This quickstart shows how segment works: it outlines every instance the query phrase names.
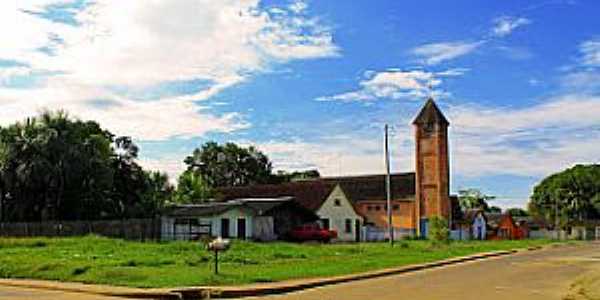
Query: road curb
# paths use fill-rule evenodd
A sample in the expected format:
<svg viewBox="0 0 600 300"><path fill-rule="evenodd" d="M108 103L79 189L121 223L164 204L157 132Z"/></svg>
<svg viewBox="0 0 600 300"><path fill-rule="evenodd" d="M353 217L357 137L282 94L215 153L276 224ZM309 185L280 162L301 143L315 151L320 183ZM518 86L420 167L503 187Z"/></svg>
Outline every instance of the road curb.
<svg viewBox="0 0 600 300"><path fill-rule="evenodd" d="M293 280L255 286L250 285L235 287L218 287L214 286L162 289L145 289L67 282L59 282L40 280L14 279L0 279L0 285L25 288L41 289L67 292L93 294L97 295L138 299L158 299L163 300L179 299L231 298L235 298L281 294L330 285L393 275L408 273L474 261L510 255L525 252L559 247L567 244L550 244L550 245L498 251L488 252L420 264L416 264L362 273L322 278L305 279Z"/></svg>

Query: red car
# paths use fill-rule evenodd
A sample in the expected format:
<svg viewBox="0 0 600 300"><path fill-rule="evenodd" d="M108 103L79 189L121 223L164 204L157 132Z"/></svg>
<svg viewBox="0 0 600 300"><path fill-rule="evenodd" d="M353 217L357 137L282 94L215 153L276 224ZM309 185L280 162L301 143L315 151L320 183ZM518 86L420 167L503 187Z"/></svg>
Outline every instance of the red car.
<svg viewBox="0 0 600 300"><path fill-rule="evenodd" d="M306 224L293 228L289 234L291 240L298 241L312 241L310 240L325 242L329 242L333 239L337 238L337 232L334 230L330 230L321 228L318 224Z"/></svg>

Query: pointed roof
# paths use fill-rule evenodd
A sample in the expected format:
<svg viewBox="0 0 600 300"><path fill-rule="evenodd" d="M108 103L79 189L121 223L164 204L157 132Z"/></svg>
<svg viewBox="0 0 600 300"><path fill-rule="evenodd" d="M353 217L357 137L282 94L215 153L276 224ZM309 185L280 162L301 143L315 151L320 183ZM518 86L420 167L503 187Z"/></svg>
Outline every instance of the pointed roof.
<svg viewBox="0 0 600 300"><path fill-rule="evenodd" d="M438 124L449 125L448 121L443 114L432 98L429 98L423 107L418 115L412 123L416 125L431 124L431 123Z"/></svg>

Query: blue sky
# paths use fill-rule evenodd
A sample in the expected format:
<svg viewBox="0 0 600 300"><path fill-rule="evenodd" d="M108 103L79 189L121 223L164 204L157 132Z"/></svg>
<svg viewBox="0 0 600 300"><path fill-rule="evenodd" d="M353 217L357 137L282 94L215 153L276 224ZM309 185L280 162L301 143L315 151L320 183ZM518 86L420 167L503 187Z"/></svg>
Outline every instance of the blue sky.
<svg viewBox="0 0 600 300"><path fill-rule="evenodd" d="M429 94L433 94L451 122L450 139L451 147L452 191L473 186L498 197L497 206L524 206L533 186L543 177L577 163L597 163L600 136L600 6L596 1L334 1L185 0L177 1L41 0L37 1L2 1L0 8L0 124L5 125L35 114L44 108L65 109L80 119L93 119L117 134L132 135L142 148L140 162L149 168L164 170L174 177L183 169L182 159L198 146L209 140L255 145L269 155L278 169L293 170L317 168L325 175L371 174L383 172L382 129L384 123L392 124L392 162L394 171L414 171L412 119Z"/></svg>

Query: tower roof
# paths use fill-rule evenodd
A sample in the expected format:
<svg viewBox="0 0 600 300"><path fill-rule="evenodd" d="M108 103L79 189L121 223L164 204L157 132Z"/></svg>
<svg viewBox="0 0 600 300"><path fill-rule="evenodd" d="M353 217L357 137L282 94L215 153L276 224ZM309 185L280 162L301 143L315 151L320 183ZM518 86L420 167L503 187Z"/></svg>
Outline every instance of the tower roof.
<svg viewBox="0 0 600 300"><path fill-rule="evenodd" d="M429 98L425 104L416 118L414 119L413 124L419 125L426 124L432 124L430 123L448 125L450 124L443 114L432 98Z"/></svg>

